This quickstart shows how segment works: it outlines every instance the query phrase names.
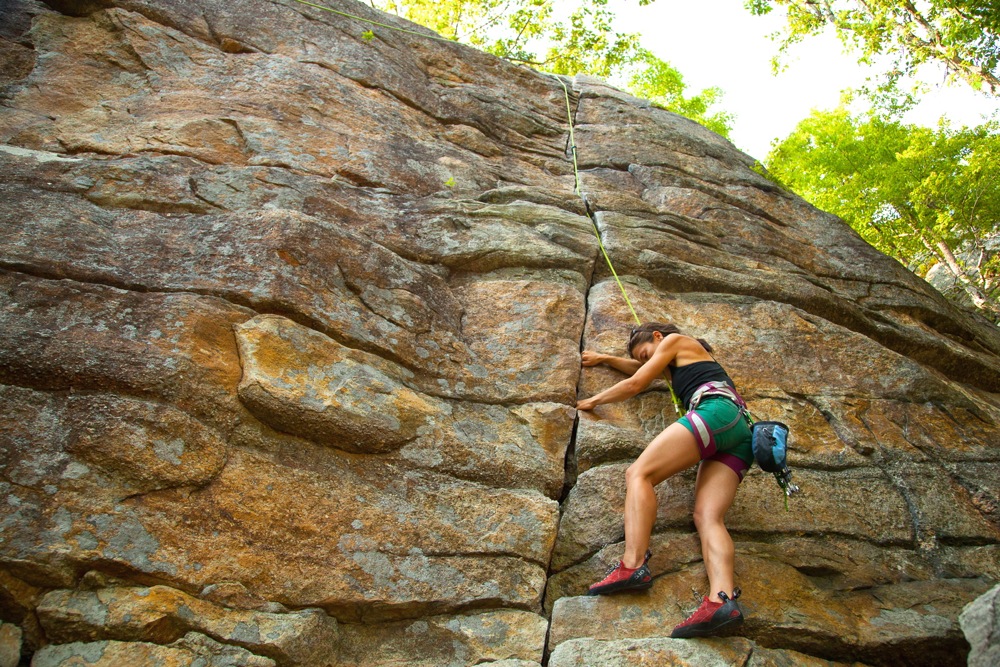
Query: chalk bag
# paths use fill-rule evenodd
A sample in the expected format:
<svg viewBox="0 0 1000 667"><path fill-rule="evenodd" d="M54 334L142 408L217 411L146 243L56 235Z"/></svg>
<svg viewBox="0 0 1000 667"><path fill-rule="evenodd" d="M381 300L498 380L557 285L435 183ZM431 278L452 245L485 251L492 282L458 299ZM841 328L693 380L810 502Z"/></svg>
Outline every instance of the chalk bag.
<svg viewBox="0 0 1000 667"><path fill-rule="evenodd" d="M775 421L761 421L753 424L752 431L752 448L755 459L760 468L766 472L779 473L787 470L786 450L789 431L788 426L783 423Z"/></svg>

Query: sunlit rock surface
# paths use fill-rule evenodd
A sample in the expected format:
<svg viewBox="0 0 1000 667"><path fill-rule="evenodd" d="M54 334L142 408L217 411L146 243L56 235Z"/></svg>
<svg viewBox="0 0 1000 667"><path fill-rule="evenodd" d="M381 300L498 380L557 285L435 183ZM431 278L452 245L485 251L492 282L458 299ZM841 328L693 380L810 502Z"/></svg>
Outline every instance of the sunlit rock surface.
<svg viewBox="0 0 1000 667"><path fill-rule="evenodd" d="M285 0L9 0L0 13L0 627L0 657L33 659L35 665L450 665L831 664L965 664L970 650L957 617L1000 578L1000 332L958 310L897 263L868 247L849 227L760 176L753 160L704 128L586 77L565 80L561 81L459 46L379 27ZM657 581L648 593L596 599L582 594L622 554L624 470L653 436L676 418L664 386L577 417L573 402L621 379L609 368L580 369L581 347L620 354L632 317L600 254L594 224L642 320L668 320L710 341L758 416L790 424L795 481L803 488L788 506L770 476L751 470L729 515L747 620L739 636L683 642L666 638L707 591L691 517L693 472L661 484L650 565ZM348 0L331 0L329 7L419 32L425 30ZM592 222L574 185L569 134L571 121Z"/></svg>

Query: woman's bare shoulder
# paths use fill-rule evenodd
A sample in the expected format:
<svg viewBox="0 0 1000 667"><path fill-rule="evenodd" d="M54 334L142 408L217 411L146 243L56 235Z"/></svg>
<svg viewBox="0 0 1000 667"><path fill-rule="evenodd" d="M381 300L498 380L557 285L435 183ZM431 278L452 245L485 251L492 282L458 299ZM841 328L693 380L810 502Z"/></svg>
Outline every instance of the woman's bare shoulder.
<svg viewBox="0 0 1000 667"><path fill-rule="evenodd" d="M715 359L705 348L699 340L693 337L681 334L670 334L679 338L673 343L676 353L674 357L676 365L685 365L699 361L710 361Z"/></svg>

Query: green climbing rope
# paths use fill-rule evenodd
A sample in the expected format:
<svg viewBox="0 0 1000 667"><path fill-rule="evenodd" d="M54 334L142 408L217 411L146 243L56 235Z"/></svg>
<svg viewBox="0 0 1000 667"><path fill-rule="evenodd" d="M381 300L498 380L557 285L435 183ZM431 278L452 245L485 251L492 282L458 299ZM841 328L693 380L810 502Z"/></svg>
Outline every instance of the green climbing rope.
<svg viewBox="0 0 1000 667"><path fill-rule="evenodd" d="M595 218L590 209L589 203L582 191L580 181L573 119L568 88L562 78L551 74L562 85L565 97L569 130L570 148L574 172L575 191L580 197L584 205L585 211L592 224L600 249L626 303L637 325L643 324L635 310L606 250ZM676 413L680 416L686 413L665 372L664 379L670 392Z"/></svg>
<svg viewBox="0 0 1000 667"><path fill-rule="evenodd" d="M590 209L589 204L581 188L574 128L574 124L570 102L569 90L562 78L556 75L551 75L560 83L564 90L569 130L570 146L574 172L575 191L583 202L586 214L591 222L603 256L621 292L625 302L637 325L642 323L635 310L606 250L596 221Z"/></svg>
<svg viewBox="0 0 1000 667"><path fill-rule="evenodd" d="M600 230L581 187L574 128L569 90L562 78L558 75L548 74L559 82L564 91L569 131L570 146L574 175L574 191L581 198L587 216L590 220L602 254L630 312L637 324L642 324L622 282L617 273L604 245ZM455 44L455 40L428 33L402 28L338 10L306 0L292 0L300 4L379 27L420 37ZM679 414L683 414L682 406L669 381L667 382L675 408Z"/></svg>

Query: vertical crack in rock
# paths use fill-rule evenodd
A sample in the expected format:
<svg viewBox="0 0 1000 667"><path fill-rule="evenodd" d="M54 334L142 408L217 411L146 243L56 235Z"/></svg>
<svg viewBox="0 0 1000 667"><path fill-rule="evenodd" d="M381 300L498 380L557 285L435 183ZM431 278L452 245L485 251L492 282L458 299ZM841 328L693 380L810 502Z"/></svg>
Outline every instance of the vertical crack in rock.
<svg viewBox="0 0 1000 667"><path fill-rule="evenodd" d="M564 469L564 481L559 500L561 515L570 492L576 483L577 475L576 444L580 421L579 413L575 411L573 425L565 456ZM583 300L582 324L578 349L581 353L585 349L587 333L587 324L590 312L590 293L598 272L598 263L601 259L599 247L596 247L590 273L586 280L587 287ZM575 106L572 110L568 119L569 127L567 134L566 150L570 160L574 160L573 152L576 148L571 139L580 102L579 93L575 99ZM581 192L573 192L580 197L584 214L597 233L596 224L586 203L578 175L574 180L575 184L580 186ZM548 621L543 651L543 664L547 664L551 650L549 644L552 627L551 620L551 613L546 614ZM543 609L550 609L547 598L551 593L550 586L553 573L551 563L553 551L546 571L546 586L543 598ZM580 366L574 396L578 398L584 369ZM570 102L574 102L572 94L577 92L571 81L568 87Z"/></svg>

